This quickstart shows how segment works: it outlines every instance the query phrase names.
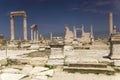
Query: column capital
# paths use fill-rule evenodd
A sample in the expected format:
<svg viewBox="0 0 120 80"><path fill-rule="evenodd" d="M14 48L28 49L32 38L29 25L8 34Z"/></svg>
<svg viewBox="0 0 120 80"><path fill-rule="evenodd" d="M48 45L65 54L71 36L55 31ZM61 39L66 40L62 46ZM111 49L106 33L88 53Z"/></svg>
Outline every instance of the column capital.
<svg viewBox="0 0 120 80"><path fill-rule="evenodd" d="M15 17L11 15L10 14L10 19L13 19Z"/></svg>

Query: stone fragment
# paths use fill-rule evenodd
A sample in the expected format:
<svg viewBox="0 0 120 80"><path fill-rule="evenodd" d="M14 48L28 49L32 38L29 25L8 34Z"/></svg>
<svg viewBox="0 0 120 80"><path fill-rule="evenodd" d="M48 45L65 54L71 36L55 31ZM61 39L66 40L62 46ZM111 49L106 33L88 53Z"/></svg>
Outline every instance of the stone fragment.
<svg viewBox="0 0 120 80"><path fill-rule="evenodd" d="M49 76L53 76L54 71L53 70L50 70L42 72L36 74L36 75Z"/></svg>
<svg viewBox="0 0 120 80"><path fill-rule="evenodd" d="M12 73L16 74L21 73L21 71L17 69L11 68L5 68L7 69L3 69L2 72L5 73Z"/></svg>
<svg viewBox="0 0 120 80"><path fill-rule="evenodd" d="M36 76L35 78L39 80L47 80L49 78L46 76Z"/></svg>
<svg viewBox="0 0 120 80"><path fill-rule="evenodd" d="M4 80L19 80L28 75L20 74L14 74L8 73L4 73L0 75L1 79Z"/></svg>
<svg viewBox="0 0 120 80"><path fill-rule="evenodd" d="M35 75L40 72L48 70L50 68L40 67L37 67L33 68L33 69L30 73L30 74Z"/></svg>
<svg viewBox="0 0 120 80"><path fill-rule="evenodd" d="M25 74L30 74L30 70L31 72L33 68L31 65L27 65L23 68L22 73Z"/></svg>

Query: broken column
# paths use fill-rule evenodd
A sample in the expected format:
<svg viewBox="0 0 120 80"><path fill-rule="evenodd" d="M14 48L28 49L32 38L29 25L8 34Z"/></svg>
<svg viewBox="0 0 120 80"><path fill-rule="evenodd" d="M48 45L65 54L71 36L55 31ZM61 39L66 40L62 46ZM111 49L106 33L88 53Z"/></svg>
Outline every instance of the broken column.
<svg viewBox="0 0 120 80"><path fill-rule="evenodd" d="M74 35L72 31L71 32L69 28L66 24L65 27L65 42L66 44L70 44L73 40L74 39Z"/></svg>
<svg viewBox="0 0 120 80"><path fill-rule="evenodd" d="M63 49L64 45L63 44L55 43L57 42L52 42L50 45L51 49L51 53L48 60L47 65L63 65L64 63L64 56Z"/></svg>
<svg viewBox="0 0 120 80"><path fill-rule="evenodd" d="M77 37L76 26L73 26L74 34L74 35L75 40Z"/></svg>

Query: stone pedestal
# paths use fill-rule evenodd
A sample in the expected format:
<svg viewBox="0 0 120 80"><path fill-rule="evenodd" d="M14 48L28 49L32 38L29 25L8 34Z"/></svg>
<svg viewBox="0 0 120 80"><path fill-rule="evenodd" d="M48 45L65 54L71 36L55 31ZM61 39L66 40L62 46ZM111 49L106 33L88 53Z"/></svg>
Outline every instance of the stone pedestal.
<svg viewBox="0 0 120 80"><path fill-rule="evenodd" d="M110 45L110 58L114 60L120 60L120 33L116 34L115 34L111 36Z"/></svg>
<svg viewBox="0 0 120 80"><path fill-rule="evenodd" d="M63 65L64 63L64 58L63 49L63 45L51 45L51 55L49 56L48 63L46 64L51 65Z"/></svg>
<svg viewBox="0 0 120 80"><path fill-rule="evenodd" d="M119 59L120 61L120 44L112 44L112 52L111 59Z"/></svg>

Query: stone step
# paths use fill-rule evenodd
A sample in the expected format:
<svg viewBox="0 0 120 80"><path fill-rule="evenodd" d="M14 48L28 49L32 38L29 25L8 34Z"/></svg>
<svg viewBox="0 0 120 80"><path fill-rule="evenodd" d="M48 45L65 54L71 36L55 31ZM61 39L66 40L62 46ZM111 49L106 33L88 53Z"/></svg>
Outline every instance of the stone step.
<svg viewBox="0 0 120 80"><path fill-rule="evenodd" d="M98 73L96 74L100 73L113 74L115 73L114 69L109 66L110 67L104 68L98 68L88 67L90 68L84 67L72 67L64 66L63 70L65 71L72 72L79 72L92 73Z"/></svg>
<svg viewBox="0 0 120 80"><path fill-rule="evenodd" d="M64 59L48 59L47 65L63 65L64 63Z"/></svg>
<svg viewBox="0 0 120 80"><path fill-rule="evenodd" d="M75 63L77 64L73 63L71 63L67 66L72 67L87 67L85 68L89 67L102 68L107 68L107 65L106 64L94 63Z"/></svg>

